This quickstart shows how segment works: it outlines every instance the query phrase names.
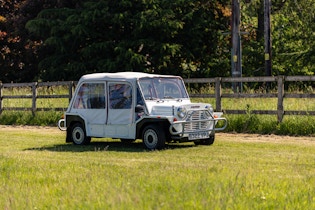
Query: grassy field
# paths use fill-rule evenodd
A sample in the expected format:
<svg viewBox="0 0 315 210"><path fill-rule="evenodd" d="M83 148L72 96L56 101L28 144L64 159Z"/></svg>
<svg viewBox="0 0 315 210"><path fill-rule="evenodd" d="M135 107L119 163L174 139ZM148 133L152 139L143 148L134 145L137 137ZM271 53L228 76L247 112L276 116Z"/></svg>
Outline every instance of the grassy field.
<svg viewBox="0 0 315 210"><path fill-rule="evenodd" d="M56 128L46 127L22 127L0 126L1 133L0 144L0 209L304 209L315 209L315 139L311 137L290 137L286 136L218 133L214 146L195 146L191 143L183 144L170 144L165 150L157 151L146 151L139 140L128 146L124 145L118 141L106 139L93 139L90 146L76 146L64 143L65 134Z"/></svg>

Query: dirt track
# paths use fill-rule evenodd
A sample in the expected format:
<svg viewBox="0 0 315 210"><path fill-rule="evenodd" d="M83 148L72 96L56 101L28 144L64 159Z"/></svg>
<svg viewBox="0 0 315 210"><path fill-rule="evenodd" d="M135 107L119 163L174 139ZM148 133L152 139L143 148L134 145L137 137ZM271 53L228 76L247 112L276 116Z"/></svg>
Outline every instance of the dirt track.
<svg viewBox="0 0 315 210"><path fill-rule="evenodd" d="M223 139L227 141L239 141L258 142L269 142L280 143L285 141L286 143L299 144L311 144L315 145L315 137L307 136L288 136L270 135L252 134L232 133L217 133L217 138L219 139Z"/></svg>
<svg viewBox="0 0 315 210"><path fill-rule="evenodd" d="M303 136L287 136L269 135L251 134L229 133L222 133L218 132L216 135L216 140L237 141L259 142L269 142L271 141L276 143L276 142L289 141L293 143L304 143L315 144L315 137ZM20 130L21 132L25 131L40 132L46 132L60 134L64 133L57 128L58 127L36 126L18 126L0 125L0 130L6 129L7 130Z"/></svg>

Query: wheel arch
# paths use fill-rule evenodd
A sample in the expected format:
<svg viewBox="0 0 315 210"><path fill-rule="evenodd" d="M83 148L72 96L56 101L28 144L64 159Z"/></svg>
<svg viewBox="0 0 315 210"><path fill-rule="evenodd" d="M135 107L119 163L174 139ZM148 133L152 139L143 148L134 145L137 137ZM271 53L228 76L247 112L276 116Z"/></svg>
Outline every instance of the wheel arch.
<svg viewBox="0 0 315 210"><path fill-rule="evenodd" d="M138 123L136 127L136 137L137 139L141 139L142 137L142 133L144 129L146 126L155 124L156 125L162 126L163 130L164 128L165 134L167 139L165 140L169 140L170 138L170 134L168 130L170 125L170 122L166 119L150 118L146 118L139 122Z"/></svg>
<svg viewBox="0 0 315 210"><path fill-rule="evenodd" d="M83 127L83 128L86 132L85 120L81 117L77 115L67 115L66 118L66 125L67 129L66 136L66 142L72 142L71 139L71 130L70 128L76 123L81 123Z"/></svg>

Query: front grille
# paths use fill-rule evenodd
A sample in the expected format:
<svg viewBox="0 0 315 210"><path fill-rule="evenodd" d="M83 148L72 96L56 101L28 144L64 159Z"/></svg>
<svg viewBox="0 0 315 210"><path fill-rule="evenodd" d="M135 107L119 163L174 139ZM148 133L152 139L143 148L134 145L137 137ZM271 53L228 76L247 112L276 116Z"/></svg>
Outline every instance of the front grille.
<svg viewBox="0 0 315 210"><path fill-rule="evenodd" d="M191 122L189 123L185 123L185 131L203 130L209 129L210 123L210 121L200 122L194 122L194 121L210 119L211 117L209 113L207 111L203 110L200 110L196 111L192 111L188 113L188 118L187 116L186 122Z"/></svg>

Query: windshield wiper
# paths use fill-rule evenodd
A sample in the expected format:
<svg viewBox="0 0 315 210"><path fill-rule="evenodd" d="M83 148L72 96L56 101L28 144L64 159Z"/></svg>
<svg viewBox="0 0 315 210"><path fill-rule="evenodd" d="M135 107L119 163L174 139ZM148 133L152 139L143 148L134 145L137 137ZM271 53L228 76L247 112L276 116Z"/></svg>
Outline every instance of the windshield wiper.
<svg viewBox="0 0 315 210"><path fill-rule="evenodd" d="M170 96L164 96L164 99L176 99L176 101L181 102L183 100L181 98L177 98Z"/></svg>
<svg viewBox="0 0 315 210"><path fill-rule="evenodd" d="M174 97L170 96L164 96L164 99L176 99Z"/></svg>
<svg viewBox="0 0 315 210"><path fill-rule="evenodd" d="M152 97L146 97L145 100L158 100L158 98Z"/></svg>

